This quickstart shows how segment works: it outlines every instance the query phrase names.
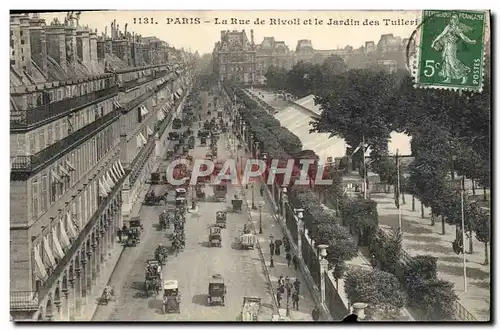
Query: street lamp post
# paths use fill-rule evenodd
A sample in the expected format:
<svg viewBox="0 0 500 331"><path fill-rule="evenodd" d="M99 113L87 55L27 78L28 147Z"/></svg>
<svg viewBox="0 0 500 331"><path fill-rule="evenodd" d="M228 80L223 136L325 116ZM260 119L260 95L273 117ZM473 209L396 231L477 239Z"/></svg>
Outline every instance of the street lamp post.
<svg viewBox="0 0 500 331"><path fill-rule="evenodd" d="M263 201L259 201L259 234L263 234L262 223L262 207L264 206L265 202Z"/></svg>
<svg viewBox="0 0 500 331"><path fill-rule="evenodd" d="M252 208L253 210L257 210L256 206L255 205L255 199L254 186L255 186L253 182L251 185L252 192L251 197L252 195Z"/></svg>
<svg viewBox="0 0 500 331"><path fill-rule="evenodd" d="M327 250L328 246L329 245L321 244L316 247L320 250L320 262L319 260L320 268L320 282L321 300L321 304L324 305L325 303L325 274L328 269L328 262L326 259L327 253L326 248Z"/></svg>
<svg viewBox="0 0 500 331"><path fill-rule="evenodd" d="M274 268L274 262L273 258L274 254L274 251L271 251L270 266L270 268ZM274 241L274 237L271 233L270 238L270 243L273 243Z"/></svg>
<svg viewBox="0 0 500 331"><path fill-rule="evenodd" d="M304 209L300 208L298 209L294 209L294 211L297 217L297 240L298 252L299 258L302 258L302 221Z"/></svg>

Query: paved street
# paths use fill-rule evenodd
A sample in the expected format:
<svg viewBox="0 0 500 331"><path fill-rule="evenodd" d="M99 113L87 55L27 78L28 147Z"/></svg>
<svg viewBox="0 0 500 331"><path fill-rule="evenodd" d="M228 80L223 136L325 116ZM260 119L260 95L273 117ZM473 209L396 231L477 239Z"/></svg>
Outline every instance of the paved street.
<svg viewBox="0 0 500 331"><path fill-rule="evenodd" d="M100 307L94 318L95 321L111 320L148 321L234 321L238 318L241 308L243 296L258 296L262 298L262 318L270 321L272 312L272 297L268 292L260 258L257 250L241 251L235 242L248 218L246 211L240 214L228 213L227 229L222 230L222 247L208 248L208 227L215 222L215 213L219 210L225 210L231 205L227 202L216 202L210 201L213 194L212 187L206 187L206 202L199 202L199 211L194 214L188 214L186 224L186 248L176 256L169 255L167 264L163 271L163 279L178 279L182 300L180 314L163 314L161 296L146 298L143 286L145 275L145 260L153 258L154 249L161 243L170 247L169 234L172 230L165 232L157 230L158 216L164 206L155 207L143 206L140 211L145 230L137 247L127 248L111 279L111 285L115 287L116 295L116 302ZM208 282L212 275L217 273L222 274L225 279L227 288L226 306L209 306L207 302ZM208 148L198 146L189 153L194 157L204 157ZM219 159L230 157L225 150L226 143L222 137L219 142ZM227 197L233 196L238 188L230 186ZM206 108L208 101L205 93L203 100ZM171 194L169 200L174 201Z"/></svg>

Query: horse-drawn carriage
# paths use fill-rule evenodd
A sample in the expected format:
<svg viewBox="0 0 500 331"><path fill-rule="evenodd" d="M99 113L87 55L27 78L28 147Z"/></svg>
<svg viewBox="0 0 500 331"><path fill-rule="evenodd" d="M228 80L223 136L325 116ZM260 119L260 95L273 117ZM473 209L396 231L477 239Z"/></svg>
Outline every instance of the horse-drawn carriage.
<svg viewBox="0 0 500 331"><path fill-rule="evenodd" d="M157 294L161 291L162 277L161 266L158 260L147 260L146 263L145 277L144 288L148 298L150 291Z"/></svg>
<svg viewBox="0 0 500 331"><path fill-rule="evenodd" d="M222 228L226 228L227 218L227 212L225 211L217 211L216 214L216 225Z"/></svg>
<svg viewBox="0 0 500 331"><path fill-rule="evenodd" d="M180 136L178 132L169 132L168 135L168 139L171 140L179 140Z"/></svg>
<svg viewBox="0 0 500 331"><path fill-rule="evenodd" d="M201 146L206 146L207 142L207 137L205 136L201 136L200 138L200 142Z"/></svg>
<svg viewBox="0 0 500 331"><path fill-rule="evenodd" d="M155 250L154 254L155 258L159 263L162 266L166 264L168 258L168 254L167 249L166 247L160 244Z"/></svg>
<svg viewBox="0 0 500 331"><path fill-rule="evenodd" d="M129 222L129 227L127 231L127 240L126 245L130 247L131 246L136 246L138 242L139 244L140 242L140 237L142 233L143 229L143 226L141 222L139 217L137 216L138 217L133 217Z"/></svg>
<svg viewBox="0 0 500 331"><path fill-rule="evenodd" d="M178 118L175 118L172 123L172 129L176 130L181 128L182 124L182 120Z"/></svg>
<svg viewBox="0 0 500 331"><path fill-rule="evenodd" d="M174 218L172 211L170 211L164 210L159 216L159 221L160 229L165 230L169 227L171 222L173 221L173 216Z"/></svg>
<svg viewBox="0 0 500 331"><path fill-rule="evenodd" d="M163 202L165 205L167 200L167 199L165 195L156 195L154 189L152 190L146 194L144 202L144 204L149 206L154 205L159 205Z"/></svg>
<svg viewBox="0 0 500 331"><path fill-rule="evenodd" d="M209 228L209 235L208 242L210 247L215 246L221 247L221 230L219 226L213 226Z"/></svg>
<svg viewBox="0 0 500 331"><path fill-rule="evenodd" d="M210 280L209 279L208 294L208 304L210 305L216 302L220 302L222 306L225 306L225 296L227 292L227 291L224 280L221 274L214 274Z"/></svg>
<svg viewBox="0 0 500 331"><path fill-rule="evenodd" d="M195 138L194 136L190 136L188 140L188 145L189 149L194 149L195 145Z"/></svg>
<svg viewBox="0 0 500 331"><path fill-rule="evenodd" d="M241 212L242 210L243 200L236 195L235 195L231 202L233 207L233 212Z"/></svg>
<svg viewBox="0 0 500 331"><path fill-rule="evenodd" d="M165 280L163 284L163 303L162 307L163 309L163 313L168 313L175 312L180 313L180 304L181 300L180 293L177 280Z"/></svg>

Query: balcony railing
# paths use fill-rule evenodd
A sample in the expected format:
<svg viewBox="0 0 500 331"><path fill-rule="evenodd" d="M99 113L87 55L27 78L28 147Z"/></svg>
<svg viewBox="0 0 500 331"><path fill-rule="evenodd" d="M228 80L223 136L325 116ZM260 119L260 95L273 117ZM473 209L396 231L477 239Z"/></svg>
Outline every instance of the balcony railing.
<svg viewBox="0 0 500 331"><path fill-rule="evenodd" d="M168 80L163 83L150 91L127 103L123 104L122 103L123 111L123 112L127 113L129 111L133 109L156 93L157 92L164 88L169 82L169 80Z"/></svg>
<svg viewBox="0 0 500 331"><path fill-rule="evenodd" d="M34 172L36 171L52 160L58 159L64 154L79 145L97 132L106 127L119 118L120 114L119 110L115 110L101 117L79 130L60 140L39 152L34 155L26 156L19 156L11 157L11 173L18 172Z"/></svg>
<svg viewBox="0 0 500 331"><path fill-rule="evenodd" d="M96 102L98 100L104 98L109 98L115 95L118 91L118 86L113 86L108 88L92 92L84 95L66 99L37 107L32 109L26 110L11 111L10 118L11 128L22 128L59 117L69 113L90 103Z"/></svg>
<svg viewBox="0 0 500 331"><path fill-rule="evenodd" d="M10 291L10 310L28 310L26 311L33 310L37 310L39 305L38 294L33 291Z"/></svg>
<svg viewBox="0 0 500 331"><path fill-rule="evenodd" d="M134 185L139 175L139 173L143 167L148 157L156 146L156 141L154 136L150 136L147 142L139 153L130 166L131 171L129 176L129 180L130 186Z"/></svg>
<svg viewBox="0 0 500 331"><path fill-rule="evenodd" d="M138 86L144 84L161 77L165 76L168 72L169 71L165 69L165 70L155 72L154 74L129 81L125 82L120 86L120 90L123 91L128 90L136 86Z"/></svg>

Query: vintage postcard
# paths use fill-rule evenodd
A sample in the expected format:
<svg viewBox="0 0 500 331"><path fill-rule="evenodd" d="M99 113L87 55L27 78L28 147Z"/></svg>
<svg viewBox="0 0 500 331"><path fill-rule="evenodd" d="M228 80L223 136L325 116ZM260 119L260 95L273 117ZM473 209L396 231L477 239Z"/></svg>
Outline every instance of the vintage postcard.
<svg viewBox="0 0 500 331"><path fill-rule="evenodd" d="M491 54L490 12L486 10L419 10L399 11L128 11L10 12L10 313L12 321L141 321L298 322L441 321L480 322L491 321L491 134Z"/></svg>

